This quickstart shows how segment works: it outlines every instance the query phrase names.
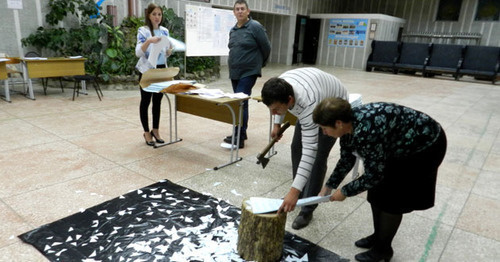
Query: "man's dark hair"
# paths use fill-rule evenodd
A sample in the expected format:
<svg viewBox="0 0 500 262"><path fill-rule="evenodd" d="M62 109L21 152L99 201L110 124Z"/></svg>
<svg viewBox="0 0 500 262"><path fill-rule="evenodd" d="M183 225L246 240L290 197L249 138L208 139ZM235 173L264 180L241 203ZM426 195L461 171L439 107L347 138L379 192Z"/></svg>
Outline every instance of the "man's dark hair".
<svg viewBox="0 0 500 262"><path fill-rule="evenodd" d="M239 0L235 1L235 2L233 6L233 8L234 10L234 6L237 4L245 4L245 5L248 10L248 4L246 0Z"/></svg>
<svg viewBox="0 0 500 262"><path fill-rule="evenodd" d="M277 77L273 77L266 81L262 89L261 94L263 103L267 106L269 106L274 103L277 102L284 104L287 104L290 96L294 97L293 89L291 85L283 79Z"/></svg>

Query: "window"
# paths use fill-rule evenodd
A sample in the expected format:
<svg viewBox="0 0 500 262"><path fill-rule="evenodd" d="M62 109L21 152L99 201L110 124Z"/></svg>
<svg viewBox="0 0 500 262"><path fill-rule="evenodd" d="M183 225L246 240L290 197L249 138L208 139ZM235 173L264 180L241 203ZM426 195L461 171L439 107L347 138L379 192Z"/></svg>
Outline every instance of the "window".
<svg viewBox="0 0 500 262"><path fill-rule="evenodd" d="M440 0L439 3L438 10L436 18L437 21L458 21L461 7L462 3L462 0Z"/></svg>
<svg viewBox="0 0 500 262"><path fill-rule="evenodd" d="M476 15L475 20L478 21L499 21L500 13L500 1L498 0L478 0L478 3L476 11Z"/></svg>

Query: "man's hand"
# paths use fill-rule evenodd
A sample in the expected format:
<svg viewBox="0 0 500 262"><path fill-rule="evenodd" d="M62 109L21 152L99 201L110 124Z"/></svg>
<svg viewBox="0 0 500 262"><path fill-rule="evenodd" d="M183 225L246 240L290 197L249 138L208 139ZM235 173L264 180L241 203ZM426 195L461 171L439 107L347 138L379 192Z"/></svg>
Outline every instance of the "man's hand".
<svg viewBox="0 0 500 262"><path fill-rule="evenodd" d="M278 215L279 214L282 212L290 212L294 210L296 205L301 191L300 191L297 189L292 187L285 197L283 202L281 206L278 211Z"/></svg>
<svg viewBox="0 0 500 262"><path fill-rule="evenodd" d="M276 138L276 141L279 141L281 139L282 135L278 137L277 136L278 133L281 127L281 125L279 124L274 124L274 126L271 132L271 138Z"/></svg>

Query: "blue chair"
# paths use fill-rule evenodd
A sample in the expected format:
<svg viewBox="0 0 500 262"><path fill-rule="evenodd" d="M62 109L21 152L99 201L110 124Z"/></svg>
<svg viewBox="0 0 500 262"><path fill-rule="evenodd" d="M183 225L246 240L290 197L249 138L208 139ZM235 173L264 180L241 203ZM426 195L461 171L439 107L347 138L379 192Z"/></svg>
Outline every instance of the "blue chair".
<svg viewBox="0 0 500 262"><path fill-rule="evenodd" d="M374 69L380 68L381 69L389 69L395 73L395 68L394 66L399 56L400 46L400 42L394 41L381 41L373 40L371 44L372 50L368 58L366 67L366 71L370 72Z"/></svg>
<svg viewBox="0 0 500 262"><path fill-rule="evenodd" d="M399 59L395 64L395 68L396 72L403 71L407 73L423 72L425 67L427 64L429 59L430 49L431 44L423 43L407 43L402 43Z"/></svg>
<svg viewBox="0 0 500 262"><path fill-rule="evenodd" d="M494 85L496 82L499 70L500 64L500 47L488 46L471 46L467 45L465 49L464 61L459 69L457 78L463 75L468 75L473 76L477 79L484 79L491 80Z"/></svg>
<svg viewBox="0 0 500 262"><path fill-rule="evenodd" d="M462 65L465 48L465 45L438 44L432 44L430 57L428 62L424 69L424 76L430 77L436 74L451 74L457 79L459 67Z"/></svg>

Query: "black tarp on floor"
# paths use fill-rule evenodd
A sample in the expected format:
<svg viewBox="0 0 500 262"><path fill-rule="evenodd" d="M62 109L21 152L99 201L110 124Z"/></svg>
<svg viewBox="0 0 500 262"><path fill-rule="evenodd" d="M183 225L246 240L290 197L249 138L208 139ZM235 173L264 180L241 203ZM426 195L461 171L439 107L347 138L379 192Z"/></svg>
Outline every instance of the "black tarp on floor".
<svg viewBox="0 0 500 262"><path fill-rule="evenodd" d="M19 236L25 242L34 246L51 261L245 261L238 256L236 249L240 209L222 200L196 192L166 180L164 180L144 188L136 190L83 211L25 233ZM286 231L282 261L348 261L329 251Z"/></svg>

